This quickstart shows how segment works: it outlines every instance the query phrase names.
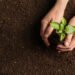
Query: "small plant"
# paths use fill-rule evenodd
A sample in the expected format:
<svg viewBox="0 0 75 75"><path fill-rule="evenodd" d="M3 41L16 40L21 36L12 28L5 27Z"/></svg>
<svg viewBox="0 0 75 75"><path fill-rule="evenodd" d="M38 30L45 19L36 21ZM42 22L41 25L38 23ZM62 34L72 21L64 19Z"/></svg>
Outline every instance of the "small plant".
<svg viewBox="0 0 75 75"><path fill-rule="evenodd" d="M66 35L73 33L75 33L75 26L69 25L67 25L67 22L65 18L62 18L61 22L59 23L55 22L51 22L50 24L52 28L53 26L53 30L54 28L56 32L59 36L60 37L60 41L63 41L65 39Z"/></svg>

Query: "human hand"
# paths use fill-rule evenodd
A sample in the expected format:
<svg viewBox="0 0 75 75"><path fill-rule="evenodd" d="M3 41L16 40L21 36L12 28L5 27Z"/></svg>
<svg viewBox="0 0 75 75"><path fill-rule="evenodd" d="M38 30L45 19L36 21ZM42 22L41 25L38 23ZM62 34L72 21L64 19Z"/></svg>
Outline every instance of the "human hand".
<svg viewBox="0 0 75 75"><path fill-rule="evenodd" d="M58 52L63 52L72 51L75 47L75 34L73 33L69 34L68 34L64 42L64 45L60 44L57 46ZM69 25L75 26L75 17L74 17L70 20Z"/></svg>
<svg viewBox="0 0 75 75"><path fill-rule="evenodd" d="M59 24L61 20L64 15L64 13L66 6L67 3L64 3L63 5L63 3L59 1L59 3L58 1L55 5L43 19L41 22L41 29L40 34L42 38L42 39L46 45L47 46L51 45L50 44L48 40L49 37L52 33L54 29L49 25L51 21L58 22Z"/></svg>

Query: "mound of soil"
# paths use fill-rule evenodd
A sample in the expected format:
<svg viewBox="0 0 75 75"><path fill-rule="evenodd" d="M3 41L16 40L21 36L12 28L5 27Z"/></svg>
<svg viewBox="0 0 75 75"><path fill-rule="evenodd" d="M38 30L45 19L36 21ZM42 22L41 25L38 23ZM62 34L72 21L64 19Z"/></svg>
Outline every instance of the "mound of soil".
<svg viewBox="0 0 75 75"><path fill-rule="evenodd" d="M0 75L75 75L75 51L66 53L58 54L55 49L50 47L51 48L46 48L43 44L43 43L39 35L40 27L40 22L41 20L44 16L51 8L54 5L55 1L53 0L0 0ZM75 12L75 2L74 0L70 0L69 4L68 5L66 10L65 15L68 20L73 16L74 16Z"/></svg>

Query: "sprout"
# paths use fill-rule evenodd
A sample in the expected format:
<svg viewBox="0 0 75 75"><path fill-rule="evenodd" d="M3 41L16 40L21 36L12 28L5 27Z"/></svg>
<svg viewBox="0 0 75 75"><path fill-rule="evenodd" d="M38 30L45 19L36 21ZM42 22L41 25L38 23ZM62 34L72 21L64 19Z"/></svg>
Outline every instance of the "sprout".
<svg viewBox="0 0 75 75"><path fill-rule="evenodd" d="M58 30L59 28L59 23L55 22L51 22L50 24L54 29Z"/></svg>
<svg viewBox="0 0 75 75"><path fill-rule="evenodd" d="M67 22L65 18L63 17L61 21L62 24L65 25L67 24Z"/></svg>
<svg viewBox="0 0 75 75"><path fill-rule="evenodd" d="M50 24L52 28L56 30L56 32L59 36L60 37L60 41L63 41L65 39L66 35L73 33L75 33L75 27L71 25L67 25L67 22L65 18L62 18L61 22L59 23L55 22L51 22Z"/></svg>
<svg viewBox="0 0 75 75"><path fill-rule="evenodd" d="M65 27L65 32L66 34L70 34L75 32L75 27L71 25L69 25Z"/></svg>
<svg viewBox="0 0 75 75"><path fill-rule="evenodd" d="M65 33L61 33L60 36L60 41L62 41L65 37L66 36Z"/></svg>

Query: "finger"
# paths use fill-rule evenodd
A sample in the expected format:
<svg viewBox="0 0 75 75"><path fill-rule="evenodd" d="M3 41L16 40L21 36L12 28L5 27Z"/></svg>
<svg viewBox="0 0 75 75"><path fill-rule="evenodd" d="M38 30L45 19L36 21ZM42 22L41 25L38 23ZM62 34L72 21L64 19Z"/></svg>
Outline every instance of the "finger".
<svg viewBox="0 0 75 75"><path fill-rule="evenodd" d="M70 44L70 48L73 49L74 49L75 45L75 36L74 36Z"/></svg>
<svg viewBox="0 0 75 75"><path fill-rule="evenodd" d="M48 21L42 21L41 25L42 23L41 27L40 34L42 38L42 39L46 45L47 46L49 46L50 45L45 35L44 35L47 27L48 25Z"/></svg>
<svg viewBox="0 0 75 75"><path fill-rule="evenodd" d="M63 45L59 44L57 47L59 54L61 52L65 52L69 51L70 48Z"/></svg>
<svg viewBox="0 0 75 75"><path fill-rule="evenodd" d="M45 33L45 36L48 40L48 38L52 33L54 29L49 25Z"/></svg>
<svg viewBox="0 0 75 75"><path fill-rule="evenodd" d="M65 49L66 47L66 49L69 48L61 44L60 44L56 47L59 48Z"/></svg>
<svg viewBox="0 0 75 75"><path fill-rule="evenodd" d="M70 42L70 47L74 45L75 45L75 36L72 40L71 44Z"/></svg>
<svg viewBox="0 0 75 75"><path fill-rule="evenodd" d="M59 52L57 53L66 52L71 52L73 50L69 49L63 49L65 50L61 49L57 51Z"/></svg>
<svg viewBox="0 0 75 75"><path fill-rule="evenodd" d="M57 48L59 52L66 52L71 50L72 49L63 45L61 45Z"/></svg>
<svg viewBox="0 0 75 75"><path fill-rule="evenodd" d="M73 33L68 35L67 36L64 43L65 46L69 46L73 36ZM75 17L74 17L70 20L69 25L75 26Z"/></svg>
<svg viewBox="0 0 75 75"><path fill-rule="evenodd" d="M50 46L50 44L47 38L48 37L43 37L43 40L46 45L46 46Z"/></svg>
<svg viewBox="0 0 75 75"><path fill-rule="evenodd" d="M41 21L41 26L40 35L43 36L47 27L48 23L48 21L43 21L45 20Z"/></svg>
<svg viewBox="0 0 75 75"><path fill-rule="evenodd" d="M75 48L66 48L68 49L64 48L66 49L61 48L57 50L61 51L59 52L68 52L73 50Z"/></svg>
<svg viewBox="0 0 75 75"><path fill-rule="evenodd" d="M54 29L49 26L44 35L44 41L48 47L50 44L48 39L51 34L52 34L53 30Z"/></svg>
<svg viewBox="0 0 75 75"><path fill-rule="evenodd" d="M74 36L69 46L70 47L67 47L63 45L59 44L61 45L58 45L57 49L60 51L57 52L62 52L73 51L73 50L75 47L75 36Z"/></svg>
<svg viewBox="0 0 75 75"><path fill-rule="evenodd" d="M51 33L52 33L53 29L53 27L52 29L47 21L45 24L44 22L44 24L41 28L43 29L41 30L42 38L43 40L47 47L48 46L50 45L48 38ZM50 21L49 20L49 22L50 22Z"/></svg>
<svg viewBox="0 0 75 75"><path fill-rule="evenodd" d="M49 45L50 45L48 39L52 33L54 29L49 25L46 30L44 37L45 37L44 41ZM58 22L59 24L60 20L55 20L55 17L52 21Z"/></svg>
<svg viewBox="0 0 75 75"><path fill-rule="evenodd" d="M75 45L74 45L71 47L66 47L62 45L58 48L57 48L59 53L62 52L67 52L72 51L75 47Z"/></svg>
<svg viewBox="0 0 75 75"><path fill-rule="evenodd" d="M73 35L74 34L71 34L67 35L67 36L64 42L64 45L67 47L70 45Z"/></svg>
<svg viewBox="0 0 75 75"><path fill-rule="evenodd" d="M58 53L69 52L69 50L63 50L65 51L61 50L61 52L59 49Z"/></svg>

